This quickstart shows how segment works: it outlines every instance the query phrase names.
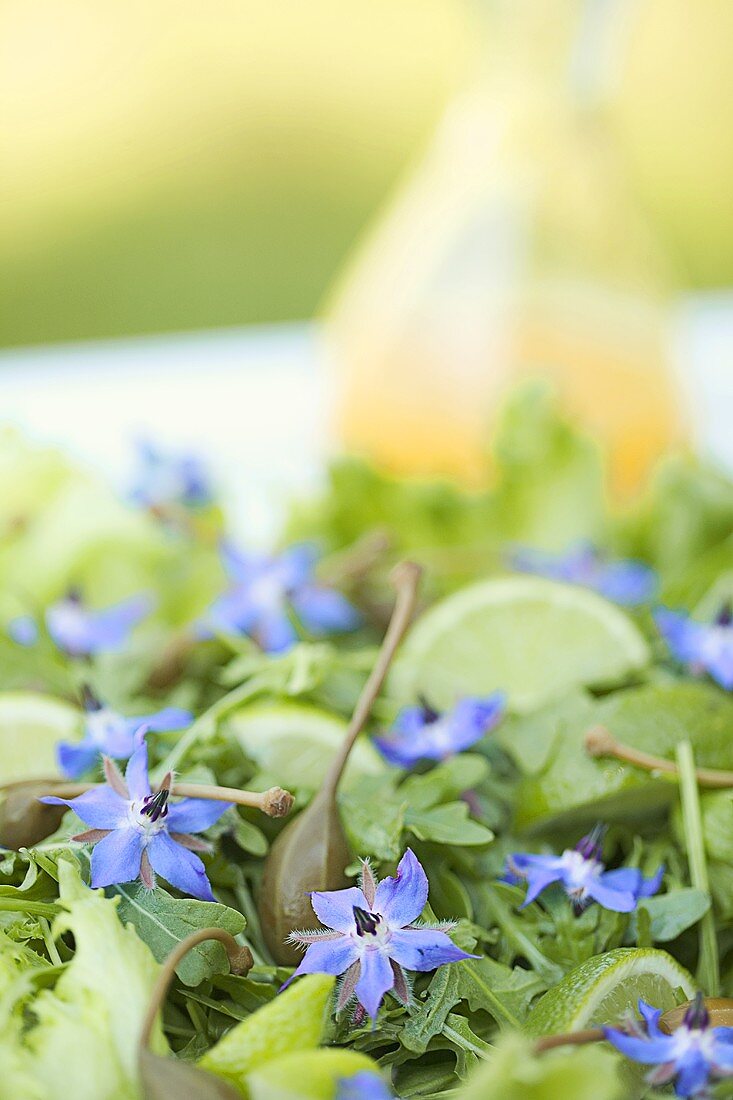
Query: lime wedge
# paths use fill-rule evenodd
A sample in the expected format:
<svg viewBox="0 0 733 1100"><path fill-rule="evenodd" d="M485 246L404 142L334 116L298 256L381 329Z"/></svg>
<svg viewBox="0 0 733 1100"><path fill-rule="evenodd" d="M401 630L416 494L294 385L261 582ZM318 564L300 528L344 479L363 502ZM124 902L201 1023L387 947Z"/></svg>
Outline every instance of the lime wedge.
<svg viewBox="0 0 733 1100"><path fill-rule="evenodd" d="M319 787L329 765L345 736L346 722L317 708L295 704L257 704L235 712L227 722L227 731L238 741L246 755L257 763L263 777L289 789L314 791ZM346 769L343 785L345 789L363 776L378 774L385 768L380 756L365 738L355 745Z"/></svg>
<svg viewBox="0 0 733 1100"><path fill-rule="evenodd" d="M590 1027L617 1024L629 1009L636 1012L639 999L665 1011L694 996L695 986L691 975L666 952L655 949L620 948L589 959L569 973L559 984L544 994L526 1019L525 1030L532 1036L570 1032Z"/></svg>
<svg viewBox="0 0 733 1100"><path fill-rule="evenodd" d="M38 694L9 692L0 694L0 784L58 774L56 762L56 745L61 740L77 740L81 732L81 719L79 710L62 701Z"/></svg>
<svg viewBox="0 0 733 1100"><path fill-rule="evenodd" d="M578 686L608 686L620 683L647 664L650 656L646 642L632 621L621 610L589 590L533 577L518 577L482 582L463 589L434 606L416 623L405 641L389 682L391 692L403 701L413 701L421 694L438 707L450 706L461 694L485 695L499 689L507 693L512 711L526 713Z"/></svg>

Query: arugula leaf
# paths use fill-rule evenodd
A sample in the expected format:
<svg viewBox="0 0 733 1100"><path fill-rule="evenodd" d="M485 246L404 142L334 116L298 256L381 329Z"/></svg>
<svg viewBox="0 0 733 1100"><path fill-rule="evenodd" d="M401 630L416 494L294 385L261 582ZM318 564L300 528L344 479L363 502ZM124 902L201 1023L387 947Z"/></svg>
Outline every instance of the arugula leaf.
<svg viewBox="0 0 733 1100"><path fill-rule="evenodd" d="M544 767L524 777L516 793L517 824L520 829L561 824L576 828L590 820L638 817L641 808L646 816L669 806L676 795L676 784L669 776L660 777L626 764L591 758L584 748L584 735L593 724L606 726L618 740L646 752L673 760L676 743L690 739L698 766L733 769L733 743L726 732L733 728L733 699L715 686L698 682L675 682L648 685L614 693L589 707L574 699L556 711L556 724L527 719L528 726L520 725L520 747L539 729L546 729L554 739ZM513 744L505 739L504 746L511 753ZM517 763L521 765L523 757L518 754Z"/></svg>
<svg viewBox="0 0 733 1100"><path fill-rule="evenodd" d="M341 818L351 850L360 857L369 856L389 862L397 861L401 854L401 839L404 827L405 803L397 791L393 777L389 772L386 776L364 777L358 786L340 794L339 803Z"/></svg>
<svg viewBox="0 0 733 1100"><path fill-rule="evenodd" d="M152 892L137 882L110 886L109 891L120 898L118 912L122 922L132 924L160 963L164 961L174 947L190 933L199 929L216 925L235 935L245 929L245 919L240 913L222 904L182 898L174 898L158 885ZM190 950L176 968L177 975L184 984L194 986L218 973L228 972L229 964L223 947L215 941L207 941Z"/></svg>
<svg viewBox="0 0 733 1100"><path fill-rule="evenodd" d="M653 942L668 942L675 939L687 929L695 925L710 908L710 899L704 891L693 888L680 888L673 892L640 900L636 914L632 914L629 930L631 936L635 936L640 912L648 913L650 923L649 934Z"/></svg>
<svg viewBox="0 0 733 1100"><path fill-rule="evenodd" d="M406 808L404 820L406 828L420 840L460 846L486 845L492 841L494 836L491 830L479 823L470 819L468 805L464 802L452 802L424 811L415 811L410 808Z"/></svg>
<svg viewBox="0 0 733 1100"><path fill-rule="evenodd" d="M444 967L435 974L424 999L411 1011L401 1033L401 1041L403 1046L416 1053L424 1053L433 1037L442 1032L447 1016L453 1008L462 998L458 990L457 967Z"/></svg>

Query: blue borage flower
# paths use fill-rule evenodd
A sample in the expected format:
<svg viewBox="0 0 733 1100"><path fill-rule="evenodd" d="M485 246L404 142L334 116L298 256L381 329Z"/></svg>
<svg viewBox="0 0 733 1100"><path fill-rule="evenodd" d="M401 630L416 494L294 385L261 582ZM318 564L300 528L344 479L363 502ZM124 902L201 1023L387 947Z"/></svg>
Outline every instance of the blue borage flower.
<svg viewBox="0 0 733 1100"><path fill-rule="evenodd" d="M37 622L33 616L29 614L24 614L15 617L7 624L7 631L10 638L18 644L25 647L31 647L37 644L39 637L39 627Z"/></svg>
<svg viewBox="0 0 733 1100"><path fill-rule="evenodd" d="M338 1081L335 1100L393 1100L393 1094L383 1077L377 1073L367 1070L363 1070L348 1078L343 1078Z"/></svg>
<svg viewBox="0 0 733 1100"><path fill-rule="evenodd" d="M529 547L519 547L509 556L513 568L519 571L537 574L556 580L589 587L608 599L621 605L634 606L649 602L655 594L658 582L655 572L649 566L634 560L622 560L612 561L604 558L592 544L586 541L580 541L571 545L566 551L556 554Z"/></svg>
<svg viewBox="0 0 733 1100"><path fill-rule="evenodd" d="M486 698L466 698L461 700L449 711L440 713L423 700L419 706L408 707L401 710L391 730L384 736L374 738L374 743L382 755L389 763L408 769L421 760L444 760L474 745L497 725L503 714L506 703L505 694L498 692Z"/></svg>
<svg viewBox="0 0 733 1100"><path fill-rule="evenodd" d="M80 592L76 589L71 589L65 598L47 607L46 622L49 633L54 643L72 657L87 657L99 652L117 651L124 646L131 631L152 609L152 600L148 595L140 594L103 609L90 609L84 603Z"/></svg>
<svg viewBox="0 0 733 1100"><path fill-rule="evenodd" d="M391 991L403 1005L410 1002L410 988L404 970L430 971L449 963L473 957L456 946L446 933L454 927L452 922L424 925L416 923L427 901L429 884L424 870L411 849L407 849L398 866L396 876L387 878L377 884L368 862L363 862L360 887L311 894L312 907L325 929L291 933L290 942L306 948L305 957L289 981L303 974L322 973L343 976L337 1000L337 1011L342 1010L354 996L370 1017L375 1018L386 992Z"/></svg>
<svg viewBox="0 0 733 1100"><path fill-rule="evenodd" d="M200 457L191 452L166 452L148 440L144 439L137 442L138 467L131 494L133 502L156 511L165 511L166 507L174 505L189 509L199 509L213 502L214 494L207 469Z"/></svg>
<svg viewBox="0 0 733 1100"><path fill-rule="evenodd" d="M152 610L153 600L149 595L139 594L108 607L100 609L90 609L85 605L80 591L76 588L71 588L65 597L49 606L45 614L46 627L55 645L73 658L88 657L101 652L114 652L123 647L132 629ZM38 624L31 615L20 615L8 623L8 633L19 645L32 646L37 643L39 636Z"/></svg>
<svg viewBox="0 0 733 1100"><path fill-rule="evenodd" d="M733 1027L710 1027L709 1016L704 1004L702 993L698 993L685 1015L683 1022L671 1035L663 1033L658 1025L662 1012L639 1000L639 1011L644 1021L633 1021L628 1032L608 1027L603 1029L607 1040L622 1053L632 1060L642 1064L657 1066L647 1076L646 1081L653 1085L664 1085L675 1079L675 1092L678 1097L703 1097L711 1080L733 1076Z"/></svg>
<svg viewBox="0 0 733 1100"><path fill-rule="evenodd" d="M93 888L132 881L139 878L148 889L154 889L156 872L169 883L183 892L201 900L214 901L202 860L194 852L208 850L206 843L189 834L202 832L218 820L231 804L187 797L177 802L171 802L172 775L168 773L156 791L152 791L148 775L147 745L138 733L137 745L128 763L124 779L113 761L108 757L103 758L106 784L69 800L51 796L42 797L41 802L70 807L90 828L72 839L94 845L91 860L91 884Z"/></svg>
<svg viewBox="0 0 733 1100"><path fill-rule="evenodd" d="M193 713L176 707L168 707L149 715L127 718L102 703L89 688L85 687L83 692L85 715L83 739L77 742L60 742L57 748L57 759L61 772L69 778L78 778L93 767L98 761L101 754L117 759L128 759L135 749L135 735L142 729L157 732L183 729L193 722Z"/></svg>
<svg viewBox="0 0 733 1100"><path fill-rule="evenodd" d="M293 617L297 619L310 634L320 636L354 630L360 625L361 617L358 612L341 593L316 582L313 571L318 557L311 545L295 545L276 555L237 551L226 543L222 548L222 558L231 582L230 588L214 602L199 629L200 637L218 632L250 635L266 652L284 652L299 640Z"/></svg>
<svg viewBox="0 0 733 1100"><path fill-rule="evenodd" d="M696 674L707 672L721 686L727 690L733 690L733 608L727 602L713 621L705 623L695 620L685 613L662 608L655 611L654 616L657 626L669 649L675 658Z"/></svg>
<svg viewBox="0 0 733 1100"><path fill-rule="evenodd" d="M655 895L661 884L664 868L660 867L654 876L647 880L637 868L628 868L606 871L601 858L604 829L598 826L572 849L567 849L559 856L519 853L508 856L502 880L516 885L526 881L529 887L522 908L530 904L551 884L560 883L577 910L581 910L595 900L604 908L618 912L630 912L635 909L640 898Z"/></svg>

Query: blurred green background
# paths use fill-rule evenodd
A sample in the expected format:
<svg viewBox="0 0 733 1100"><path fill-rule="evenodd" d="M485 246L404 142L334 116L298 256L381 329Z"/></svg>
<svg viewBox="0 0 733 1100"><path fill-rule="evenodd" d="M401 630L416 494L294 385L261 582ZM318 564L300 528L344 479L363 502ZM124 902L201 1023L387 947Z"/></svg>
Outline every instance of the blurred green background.
<svg viewBox="0 0 733 1100"><path fill-rule="evenodd" d="M733 0L368 0L41 0L0 0L0 346L312 317L370 223L378 222L399 178L412 179L447 107L472 88L484 87L487 119L506 135L507 164L493 163L483 184L486 206L502 180L510 201L535 206L522 231L535 245L543 233L556 253L575 250L583 279L595 263L604 278L615 278L615 255L636 239L632 220L643 221L653 243L632 260L646 282L656 282L656 258L662 257L674 293L733 286L733 130L728 119L733 83ZM417 238L433 236L449 202L462 206L450 188L476 173L455 156ZM484 152L493 139L480 119L473 121L468 154ZM608 198L618 179L629 192L623 204ZM415 247L410 245L406 274L416 279ZM396 296L384 278L377 289L388 302ZM595 236L588 242L577 225L585 218ZM501 253L494 238L486 253Z"/></svg>
<svg viewBox="0 0 733 1100"><path fill-rule="evenodd" d="M7 345L310 317L366 221L425 142L447 98L468 78L479 50L479 13L461 0L268 0L153 0L0 0L0 344Z"/></svg>

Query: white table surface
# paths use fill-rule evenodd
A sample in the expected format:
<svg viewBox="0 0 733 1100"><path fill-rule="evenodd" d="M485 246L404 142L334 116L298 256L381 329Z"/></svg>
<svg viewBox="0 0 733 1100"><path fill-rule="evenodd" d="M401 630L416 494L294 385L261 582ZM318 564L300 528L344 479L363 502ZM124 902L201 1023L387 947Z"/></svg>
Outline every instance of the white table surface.
<svg viewBox="0 0 733 1100"><path fill-rule="evenodd" d="M316 325L290 324L15 349L0 352L0 422L13 423L38 441L56 443L125 487L130 470L133 440L143 434L172 447L192 448L207 456L228 508L236 535L251 541L266 541L275 531L289 499L316 488L327 458L332 391L331 376ZM733 292L687 298L676 312L670 335L676 365L689 396L699 447L716 462L733 473Z"/></svg>
<svg viewBox="0 0 733 1100"><path fill-rule="evenodd" d="M24 348L0 353L0 422L16 424L33 439L57 444L123 486L131 471L134 439L147 436L165 446L195 450L207 458L238 536L251 541L268 541L291 496L314 490L326 460L329 413L329 387L315 327L297 324Z"/></svg>

